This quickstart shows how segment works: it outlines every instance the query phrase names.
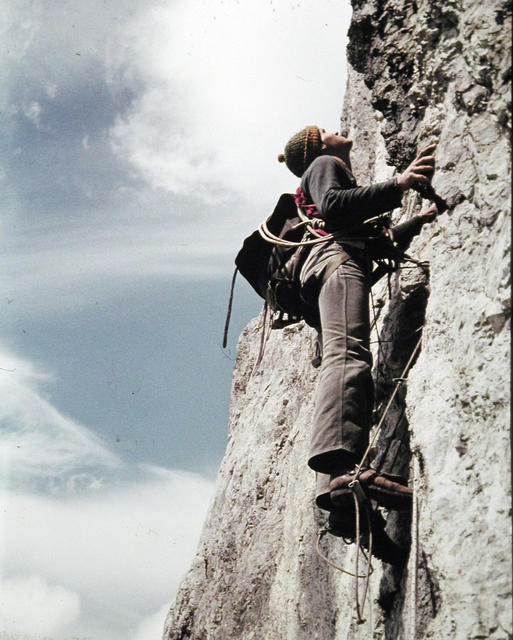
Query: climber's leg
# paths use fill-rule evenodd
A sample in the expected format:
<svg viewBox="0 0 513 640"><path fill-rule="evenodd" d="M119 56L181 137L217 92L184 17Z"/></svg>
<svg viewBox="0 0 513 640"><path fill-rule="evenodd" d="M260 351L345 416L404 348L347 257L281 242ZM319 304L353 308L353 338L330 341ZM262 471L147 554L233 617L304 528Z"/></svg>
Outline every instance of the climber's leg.
<svg viewBox="0 0 513 640"><path fill-rule="evenodd" d="M310 467L317 471L335 476L350 470L359 459L367 446L373 399L373 387L371 373L372 358L369 348L369 331L368 284L364 260L360 263L352 259L339 266L323 285L319 297L319 309L322 329L323 355L316 396L313 431L309 462Z"/></svg>

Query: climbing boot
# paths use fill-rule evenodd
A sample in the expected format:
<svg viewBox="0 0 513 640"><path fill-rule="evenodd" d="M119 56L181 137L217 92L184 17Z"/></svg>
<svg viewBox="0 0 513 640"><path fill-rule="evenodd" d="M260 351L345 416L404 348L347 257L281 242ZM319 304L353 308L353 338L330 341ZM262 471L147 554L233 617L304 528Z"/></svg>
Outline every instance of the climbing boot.
<svg viewBox="0 0 513 640"><path fill-rule="evenodd" d="M385 530L386 522L380 512L375 510L370 512L370 522L372 533L372 555L381 561L398 566L403 566L407 562L408 552L394 542L388 535ZM328 523L328 532L337 537L341 537L347 542L356 542L356 529L355 514L353 509L353 513L349 513L338 511L334 511L330 513ZM368 526L369 522L366 514L362 513L360 517L360 527L361 531L360 542L365 549L369 550L369 535Z"/></svg>
<svg viewBox="0 0 513 640"><path fill-rule="evenodd" d="M370 468L363 468L358 477L358 481L368 499L376 500L379 505L394 510L407 510L411 508L413 491L407 485L407 481L400 476L383 472L379 473L375 470ZM354 481L356 476L356 469L348 473L334 478L330 483L330 498L333 503L342 507L347 506L352 492L351 485Z"/></svg>

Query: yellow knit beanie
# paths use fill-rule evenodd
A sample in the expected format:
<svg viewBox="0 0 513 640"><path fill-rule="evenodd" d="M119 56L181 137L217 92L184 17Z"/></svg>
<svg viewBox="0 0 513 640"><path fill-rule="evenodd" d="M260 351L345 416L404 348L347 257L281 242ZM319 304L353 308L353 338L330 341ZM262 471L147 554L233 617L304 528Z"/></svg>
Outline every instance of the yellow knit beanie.
<svg viewBox="0 0 513 640"><path fill-rule="evenodd" d="M320 131L317 126L307 126L290 138L285 147L283 154L279 154L278 159L279 162L285 162L290 171L300 178L312 161L321 154L322 146Z"/></svg>

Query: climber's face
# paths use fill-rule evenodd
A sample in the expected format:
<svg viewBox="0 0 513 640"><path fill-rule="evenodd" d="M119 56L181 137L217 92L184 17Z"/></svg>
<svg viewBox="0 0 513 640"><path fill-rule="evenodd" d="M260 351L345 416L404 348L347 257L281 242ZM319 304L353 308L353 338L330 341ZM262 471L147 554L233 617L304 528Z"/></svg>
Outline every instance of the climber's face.
<svg viewBox="0 0 513 640"><path fill-rule="evenodd" d="M344 160L348 158L353 142L349 139L339 134L338 132L334 133L328 133L323 129L320 129L320 131L323 153L336 156Z"/></svg>

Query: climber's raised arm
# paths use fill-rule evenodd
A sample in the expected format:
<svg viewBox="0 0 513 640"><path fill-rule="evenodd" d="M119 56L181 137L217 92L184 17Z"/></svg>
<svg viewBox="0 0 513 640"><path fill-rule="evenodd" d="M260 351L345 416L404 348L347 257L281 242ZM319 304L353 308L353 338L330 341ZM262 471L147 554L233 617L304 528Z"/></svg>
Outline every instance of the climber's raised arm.
<svg viewBox="0 0 513 640"><path fill-rule="evenodd" d="M402 190L393 179L363 187L358 187L354 178L348 169L340 159L331 155L323 155L314 160L303 177L303 183L306 193L317 206L318 211L326 222L326 228L332 230L348 229L360 225L366 220L401 206Z"/></svg>
<svg viewBox="0 0 513 640"><path fill-rule="evenodd" d="M350 154L352 141L336 133L328 133L320 128L318 142L317 157L310 163L302 177L302 186L308 198L315 203L320 214L326 223L326 228L332 231L342 230L349 231L361 225L364 221L400 206L403 192L419 185L429 185L434 172L435 159L433 153L435 145L431 144L422 149L407 169L395 178L363 187L358 186L351 171Z"/></svg>

